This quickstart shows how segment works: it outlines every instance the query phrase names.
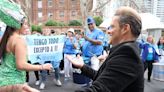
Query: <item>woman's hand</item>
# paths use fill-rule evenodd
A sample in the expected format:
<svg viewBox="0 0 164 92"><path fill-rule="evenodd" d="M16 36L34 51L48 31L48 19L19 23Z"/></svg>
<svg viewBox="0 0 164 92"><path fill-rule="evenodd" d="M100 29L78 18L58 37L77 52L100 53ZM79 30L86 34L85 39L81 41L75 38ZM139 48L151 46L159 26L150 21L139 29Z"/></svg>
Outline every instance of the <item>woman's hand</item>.
<svg viewBox="0 0 164 92"><path fill-rule="evenodd" d="M48 64L45 64L41 65L43 71L44 70L52 70L53 68L52 64L46 63Z"/></svg>

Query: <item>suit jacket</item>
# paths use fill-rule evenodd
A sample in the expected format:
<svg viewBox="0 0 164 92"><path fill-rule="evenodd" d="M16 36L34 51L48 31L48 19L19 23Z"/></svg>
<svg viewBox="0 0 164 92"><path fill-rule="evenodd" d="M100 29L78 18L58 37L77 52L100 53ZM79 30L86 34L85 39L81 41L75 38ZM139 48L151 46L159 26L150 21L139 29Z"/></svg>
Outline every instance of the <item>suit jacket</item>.
<svg viewBox="0 0 164 92"><path fill-rule="evenodd" d="M143 76L144 72L143 68L143 64L141 61L140 54L139 50L140 51L137 43L133 41L128 41L130 42L125 42L111 48L109 56L107 58L98 71L96 71L85 65L81 68L83 74L89 77L94 80L93 81L92 86L86 89L84 89L80 92L143 92L144 90L144 78Z"/></svg>

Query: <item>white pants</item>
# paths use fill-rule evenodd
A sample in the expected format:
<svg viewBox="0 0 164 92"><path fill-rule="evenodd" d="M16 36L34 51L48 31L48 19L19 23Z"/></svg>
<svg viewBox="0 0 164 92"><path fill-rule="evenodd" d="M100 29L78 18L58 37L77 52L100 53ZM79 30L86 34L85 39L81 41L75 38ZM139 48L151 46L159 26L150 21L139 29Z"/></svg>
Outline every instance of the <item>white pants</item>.
<svg viewBox="0 0 164 92"><path fill-rule="evenodd" d="M72 63L69 61L68 60L66 57L66 55L70 55L71 54L65 54L64 55L64 67L65 77L70 77L71 74L72 76ZM73 58L74 57L76 57L76 55L72 54L71 55Z"/></svg>

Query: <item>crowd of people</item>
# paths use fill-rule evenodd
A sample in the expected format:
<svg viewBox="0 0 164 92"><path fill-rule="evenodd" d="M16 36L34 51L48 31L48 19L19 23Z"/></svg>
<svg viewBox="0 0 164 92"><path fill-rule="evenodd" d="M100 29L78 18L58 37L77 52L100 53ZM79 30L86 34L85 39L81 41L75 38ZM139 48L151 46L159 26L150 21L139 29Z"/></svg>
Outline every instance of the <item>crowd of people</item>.
<svg viewBox="0 0 164 92"><path fill-rule="evenodd" d="M105 40L104 38L106 34L107 33L102 31L96 27L94 19L92 17L88 17L88 23L89 29L84 37L84 33L75 33L75 30L72 28L68 29L65 35L66 35L65 42L64 40L63 55L63 59L61 65L63 62L63 69L64 73L65 81L72 79L72 74L73 70L72 68L72 64L66 57L67 55L71 56L75 58L77 55L81 55L89 61L85 63L91 65L90 62L91 64L90 60L93 55L95 55L98 57L100 56L102 59L102 56L104 48L108 51L108 38L107 36ZM41 77L39 81L39 72L37 71L35 71L36 81L35 85L40 85L39 89L44 89L46 84L45 83L46 81L47 71L40 71ZM56 85L59 86L63 85L62 84L60 80L60 71L59 67L60 63L55 63L52 61L45 61L45 63L50 63L53 65L55 72L54 80ZM39 35L50 36L54 36L55 34L54 35L51 29L45 28L43 32L41 33L36 32L32 32L32 35L36 35L41 36ZM27 71L27 83L29 79L29 75ZM25 32L24 36L25 35L30 34L29 32ZM38 62L34 64L36 64L40 65L40 63ZM28 62L30 62L29 60Z"/></svg>
<svg viewBox="0 0 164 92"><path fill-rule="evenodd" d="M147 68L148 70L147 79L149 83L151 81L151 77L153 68L153 63L162 62L163 62L161 58L163 57L164 44L164 40L163 37L160 37L159 41L156 43L158 44L156 44L152 35L150 35L146 38L148 39L145 41L141 40L143 41L137 41L139 42L139 46L141 50L141 57L142 61L144 64L144 70L145 72Z"/></svg>
<svg viewBox="0 0 164 92"><path fill-rule="evenodd" d="M163 54L162 51L164 48L164 38L161 37L156 45L152 37L150 34L147 38L147 41L139 41L137 40L141 32L142 24L141 19L138 13L133 9L129 7L120 7L116 12L112 19L109 30L103 31L95 26L95 20L91 17L87 17L88 30L86 30L82 33L75 33L75 30L72 28L68 29L66 35L63 48L64 80L66 82L72 78L72 74L73 72L72 67L77 68L81 70L81 74L87 76L91 81L85 81L88 87L76 90L75 92L144 92L144 72L148 67L148 82L152 81L151 80L151 76L153 67L153 63L158 62ZM46 28L41 34L35 31L31 33L29 30L29 25L27 20L25 16L18 20L15 27L14 24L10 25L9 21L3 21L7 26L5 32L1 38L0 47L0 57L1 61L0 70L0 92L38 92L40 91L25 84L29 81L29 71L35 71L36 81L35 85L40 85L39 89L45 89L45 83L47 74L54 69L54 81L57 86L62 86L60 79L60 63L55 63L52 61L45 61L43 65L38 62L34 64L30 64L30 60L28 60L27 55L27 46L25 40L22 36L29 35L34 35L55 36L54 31ZM95 63L92 59L93 56L96 56L99 60L97 69L93 69L93 61L95 65ZM0 19L4 19L1 15ZM19 23L20 27L17 27ZM39 79L39 74L40 73L40 78ZM102 53L105 52L106 54Z"/></svg>

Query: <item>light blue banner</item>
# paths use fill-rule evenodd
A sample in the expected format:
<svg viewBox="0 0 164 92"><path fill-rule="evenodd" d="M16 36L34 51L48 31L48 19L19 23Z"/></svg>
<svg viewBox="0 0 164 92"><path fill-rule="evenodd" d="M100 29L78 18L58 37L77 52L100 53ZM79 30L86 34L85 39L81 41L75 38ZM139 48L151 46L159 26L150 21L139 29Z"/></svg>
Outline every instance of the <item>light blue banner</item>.
<svg viewBox="0 0 164 92"><path fill-rule="evenodd" d="M62 61L63 56L62 52L63 53L64 40L65 36L64 35L50 36L42 36L32 35L28 35L30 36L26 36L26 38L25 38L27 42L28 54L28 58L31 62L32 63L37 63L37 62L41 64L42 64L46 61L54 61L55 63L60 62L61 59Z"/></svg>

